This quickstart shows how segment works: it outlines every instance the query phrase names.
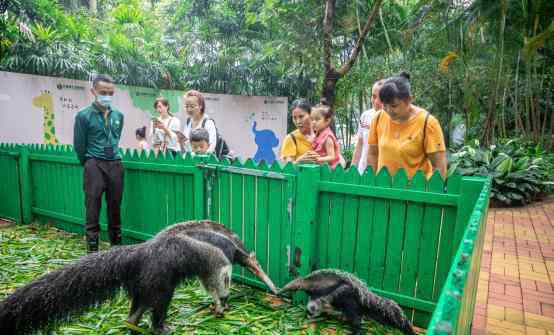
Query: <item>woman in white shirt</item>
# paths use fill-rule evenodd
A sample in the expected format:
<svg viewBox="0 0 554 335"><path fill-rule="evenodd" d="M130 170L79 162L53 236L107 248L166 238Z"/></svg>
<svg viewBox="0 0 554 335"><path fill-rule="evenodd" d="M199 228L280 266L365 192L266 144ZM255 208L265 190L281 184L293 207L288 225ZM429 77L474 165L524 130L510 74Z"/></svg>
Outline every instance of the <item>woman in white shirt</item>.
<svg viewBox="0 0 554 335"><path fill-rule="evenodd" d="M372 107L370 110L363 112L360 118L360 122L357 134L357 141L352 158L352 165L357 166L360 174L363 174L368 165L367 161L369 145L368 141L370 125L373 118L377 113L379 111L383 109L383 104L380 100L379 95L379 91L385 80L380 80L375 82L372 88L372 97L371 95Z"/></svg>
<svg viewBox="0 0 554 335"><path fill-rule="evenodd" d="M189 140L191 131L195 129L203 128L207 130L209 135L209 146L207 152L209 154L214 153L217 140L217 130L214 121L205 114L205 100L203 96L199 91L191 90L184 93L184 108L188 117L185 123L183 131L180 137L183 150L191 151L190 141Z"/></svg>
<svg viewBox="0 0 554 335"><path fill-rule="evenodd" d="M157 156L159 151L166 152L170 152L175 157L181 150L178 140L177 133L181 128L181 124L180 120L172 115L169 111L170 106L168 100L162 97L158 97L154 103L154 107L159 114L159 117L152 119L150 130L150 135L155 156Z"/></svg>

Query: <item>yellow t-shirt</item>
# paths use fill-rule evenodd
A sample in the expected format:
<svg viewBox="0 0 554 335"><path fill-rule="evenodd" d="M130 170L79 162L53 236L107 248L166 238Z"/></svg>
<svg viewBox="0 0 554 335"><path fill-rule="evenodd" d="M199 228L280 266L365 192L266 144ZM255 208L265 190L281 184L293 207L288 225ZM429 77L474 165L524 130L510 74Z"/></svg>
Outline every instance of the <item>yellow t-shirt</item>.
<svg viewBox="0 0 554 335"><path fill-rule="evenodd" d="M312 143L297 129L291 133L286 136L282 144L280 156L282 160L288 157L292 157L296 159L308 151L312 149ZM296 145L295 143L291 135L293 135L296 141Z"/></svg>
<svg viewBox="0 0 554 335"><path fill-rule="evenodd" d="M383 111L375 117L373 122L371 123L368 141L369 145L378 145L378 170L386 166L392 175L396 174L397 170L401 168L405 169L407 174L411 179L417 170L423 170L424 174L429 178L432 174L432 165L427 155L432 153L445 151L445 145L442 130L438 121L434 116L429 115L427 122L425 138L423 140L425 119L428 112L420 108L418 113L411 119L405 123L397 123L391 120L387 113Z"/></svg>

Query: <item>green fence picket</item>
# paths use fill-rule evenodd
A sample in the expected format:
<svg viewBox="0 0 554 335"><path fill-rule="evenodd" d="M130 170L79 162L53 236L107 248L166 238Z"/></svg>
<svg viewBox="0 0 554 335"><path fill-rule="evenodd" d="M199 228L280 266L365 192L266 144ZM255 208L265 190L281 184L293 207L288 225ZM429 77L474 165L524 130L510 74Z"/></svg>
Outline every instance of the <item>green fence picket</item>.
<svg viewBox="0 0 554 335"><path fill-rule="evenodd" d="M270 220L269 213L269 209L272 205L269 190L269 180L266 178L257 178L255 202L256 213L255 222L255 246L254 250L257 258L261 266L265 270L269 269L268 259L269 260L270 241L268 237L269 231L269 224ZM268 171L269 169L263 161L259 168L263 171Z"/></svg>
<svg viewBox="0 0 554 335"><path fill-rule="evenodd" d="M231 228L231 195L230 197L231 180L230 173L222 171L216 171L216 181L218 185L219 191L219 211L220 213L219 218L219 222L223 223L227 228ZM223 167L229 166L229 162L225 160L222 164Z"/></svg>
<svg viewBox="0 0 554 335"><path fill-rule="evenodd" d="M243 188L244 192L244 197L243 210L244 216L242 224L242 229L244 233L243 240L245 247L249 250L255 250L256 208L256 202L255 200L257 196L256 191L256 185L258 181L258 177L245 175L244 178L244 184ZM253 161L254 160L248 159L244 167L248 169L256 169L256 166ZM248 271L243 268L242 271L242 275L251 280L255 280L255 277Z"/></svg>
<svg viewBox="0 0 554 335"><path fill-rule="evenodd" d="M449 207L444 209L444 214L442 222L441 232L438 250L438 259L436 275L433 288L433 294L432 296L433 300L437 300L438 296L448 274L448 270L451 264L453 251L455 246L452 242L454 240L455 222L457 214L457 207ZM461 181L461 176L457 175L453 175L447 179L447 194L459 194Z"/></svg>
<svg viewBox="0 0 554 335"><path fill-rule="evenodd" d="M344 196L344 211L343 218L341 223L342 227L342 235L340 238L341 251L340 249L340 267L343 271L353 272L354 269L355 257L357 230L360 224L358 220L359 206L360 197L355 195ZM345 182L355 185L360 185L360 175L356 166L351 166L344 176Z"/></svg>
<svg viewBox="0 0 554 335"><path fill-rule="evenodd" d="M421 234L424 209L424 205L417 202L408 202L406 210L406 231L404 235L404 244L406 248L400 269L401 276L399 284L399 293L409 296L415 296L416 283L418 274L418 268L420 260L419 256L419 252L421 245ZM412 190L421 191L425 190L427 185L426 179L422 171L418 171L414 176L408 188ZM416 309L406 309L406 313L411 319Z"/></svg>
<svg viewBox="0 0 554 335"><path fill-rule="evenodd" d="M376 199L374 207L374 222L371 240L372 247L370 257L370 267L369 280L368 284L372 287L382 289L385 266L386 249L387 233L390 222L389 221L389 211L390 201L386 199ZM386 168L381 169L376 177L375 182L376 186L387 188L391 188L391 177Z"/></svg>
<svg viewBox="0 0 554 335"><path fill-rule="evenodd" d="M390 201L390 223L388 228L386 254L386 258L383 289L390 292L397 292L399 287L401 264L403 253L403 248L404 234L406 227L406 201ZM393 178L392 188L402 189L406 188L408 184L408 178L404 169L401 169ZM411 250L410 246L406 246L407 250Z"/></svg>
<svg viewBox="0 0 554 335"><path fill-rule="evenodd" d="M421 236L422 244L426 247L420 248L419 257L419 264L417 284L416 297L423 300L432 300L436 265L438 244L441 224L442 222L442 208L438 206L426 204L425 209ZM435 193L442 193L444 189L444 183L438 171L435 171L428 183L428 191ZM426 325L429 321L430 317L430 313L416 311L414 315L414 323L420 325Z"/></svg>
<svg viewBox="0 0 554 335"><path fill-rule="evenodd" d="M295 204L294 201L296 193L296 178L291 176L296 173L296 169L289 163L282 168L282 172L289 175L282 181L282 195L283 207L280 207L282 217L280 246L281 262L286 270L281 272L281 285L284 285L294 277L294 273L291 273L291 270L295 271L294 266L295 250L294 239L292 235L293 231L292 227L294 218L294 210L302 210L302 208L295 208ZM276 171L279 171L278 164L273 164Z"/></svg>
<svg viewBox="0 0 554 335"><path fill-rule="evenodd" d="M270 179L268 182L268 188L270 196L270 205L268 211L269 218L268 223L268 238L270 245L268 254L269 276L274 280L276 285L281 285L286 281L286 276L283 272L283 266L286 262L286 255L281 252L280 242L283 237L281 234L281 226L287 223L283 221L283 216L281 213L286 206L287 206L283 190L284 186L282 181L274 179Z"/></svg>
<svg viewBox="0 0 554 335"><path fill-rule="evenodd" d="M340 269L340 256L342 252L342 247L343 247L341 239L343 236L343 224L345 204L345 194L333 193L330 197L330 216L329 227L328 250L328 262L326 266L330 268L336 268ZM339 165L332 175L332 181L340 183L345 181L346 175L342 168Z"/></svg>
<svg viewBox="0 0 554 335"><path fill-rule="evenodd" d="M369 282L370 269L370 258L372 247L371 238L375 223L374 218L375 199L372 197L361 197L359 201L358 224L357 233L354 269L354 273L367 282ZM368 168L362 176L360 181L360 185L371 186L375 186L375 176L372 169Z"/></svg>
<svg viewBox="0 0 554 335"><path fill-rule="evenodd" d="M244 187L244 175L234 173L230 175L231 183L231 187L229 192L231 200L231 222L230 229L235 232L242 241L244 237L243 225ZM242 269L237 266L233 266L233 275L242 275ZM238 163L233 165L235 166L242 167Z"/></svg>
<svg viewBox="0 0 554 335"><path fill-rule="evenodd" d="M315 248L315 262L317 268L324 268L328 267L329 261L329 242L330 216L331 218L330 211L331 206L330 203L331 195L326 192L320 192L319 195L318 205L316 217L316 227L315 229L318 243ZM325 166L320 169L320 181L329 181L331 178L331 171Z"/></svg>

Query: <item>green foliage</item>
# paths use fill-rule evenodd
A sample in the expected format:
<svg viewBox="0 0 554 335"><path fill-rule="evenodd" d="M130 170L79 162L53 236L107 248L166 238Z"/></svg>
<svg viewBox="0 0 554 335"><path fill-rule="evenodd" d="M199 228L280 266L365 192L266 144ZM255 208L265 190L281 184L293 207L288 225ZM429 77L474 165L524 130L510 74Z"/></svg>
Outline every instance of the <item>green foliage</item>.
<svg viewBox="0 0 554 335"><path fill-rule="evenodd" d="M69 77L87 80L93 73L109 73L120 83L159 88L195 89L216 93L302 97L317 103L323 82L322 43L325 3L321 1L255 0L160 0L98 0L98 15L90 15L84 7L73 8L78 1L63 1L64 8L55 0L13 0L7 2L5 14L0 15L0 70ZM405 70L411 72L414 102L437 116L445 129L451 129L451 119L463 117L469 139L482 138L493 144L497 138L520 136L550 148L554 145L553 128L554 39L552 17L554 2L529 0L482 0L454 2L427 0L423 1L385 1L353 68L338 82L336 100L337 122L345 145L349 145L350 135L355 133L358 115L370 108L372 82ZM338 65L350 56L374 1L336 1L336 14L333 35L333 61Z"/></svg>
<svg viewBox="0 0 554 335"><path fill-rule="evenodd" d="M487 148L479 146L479 142L475 141L474 145L466 145L451 155L450 164L448 174L458 173L465 176L484 176L491 177L493 181L490 197L505 205L524 205L537 199L542 193L552 191L552 172L554 168L554 161L551 155L544 153L539 146L530 144L525 145L521 139L513 139ZM547 159L542 159L546 155Z"/></svg>
<svg viewBox="0 0 554 335"><path fill-rule="evenodd" d="M353 151L354 151L353 147L349 147L342 150L342 155L346 162L346 166L349 167L351 164L353 155Z"/></svg>

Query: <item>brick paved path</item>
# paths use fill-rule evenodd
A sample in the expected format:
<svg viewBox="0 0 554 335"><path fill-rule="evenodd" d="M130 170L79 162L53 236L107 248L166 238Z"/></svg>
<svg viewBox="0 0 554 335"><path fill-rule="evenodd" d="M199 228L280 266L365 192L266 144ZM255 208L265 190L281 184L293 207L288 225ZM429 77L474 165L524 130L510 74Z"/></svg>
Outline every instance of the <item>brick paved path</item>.
<svg viewBox="0 0 554 335"><path fill-rule="evenodd" d="M510 335L514 334L545 335L554 335L554 197L542 202L522 208L490 209L484 248L472 334L495 334Z"/></svg>

